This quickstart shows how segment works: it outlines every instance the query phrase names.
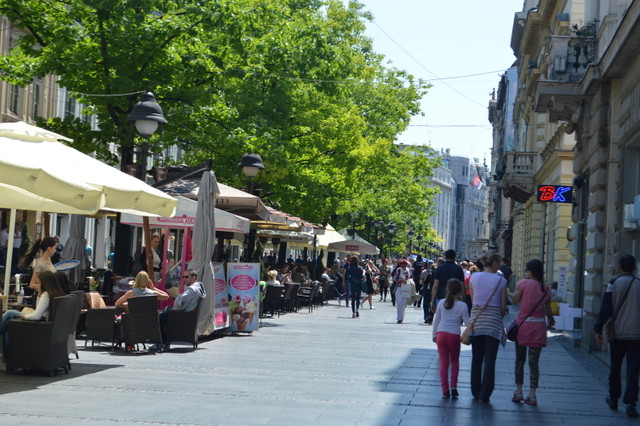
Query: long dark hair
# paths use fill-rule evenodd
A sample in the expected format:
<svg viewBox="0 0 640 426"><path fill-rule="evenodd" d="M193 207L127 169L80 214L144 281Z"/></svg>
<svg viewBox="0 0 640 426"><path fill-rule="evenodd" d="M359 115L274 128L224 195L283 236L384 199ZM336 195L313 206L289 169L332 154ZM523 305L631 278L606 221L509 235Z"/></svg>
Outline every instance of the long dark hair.
<svg viewBox="0 0 640 426"><path fill-rule="evenodd" d="M43 251L50 247L54 246L58 242L52 237L44 237L44 238L37 240L32 247L30 251L26 254L24 263L26 267L29 267L35 258L39 251Z"/></svg>
<svg viewBox="0 0 640 426"><path fill-rule="evenodd" d="M544 291L544 269L542 261L535 259L531 259L526 265L525 270L530 271L534 279L540 282L540 287L541 291Z"/></svg>
<svg viewBox="0 0 640 426"><path fill-rule="evenodd" d="M454 305L457 297L462 291L462 282L456 278L452 278L447 281L446 288L446 299L444 305L444 309L451 309Z"/></svg>

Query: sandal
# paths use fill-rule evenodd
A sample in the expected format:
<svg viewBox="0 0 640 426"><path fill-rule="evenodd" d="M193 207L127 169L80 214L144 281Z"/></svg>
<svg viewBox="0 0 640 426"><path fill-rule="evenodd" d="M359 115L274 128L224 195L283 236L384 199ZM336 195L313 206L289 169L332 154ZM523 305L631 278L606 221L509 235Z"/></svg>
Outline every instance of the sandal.
<svg viewBox="0 0 640 426"><path fill-rule="evenodd" d="M511 402L519 402L523 401L524 397L522 392L514 391Z"/></svg>
<svg viewBox="0 0 640 426"><path fill-rule="evenodd" d="M536 396L528 396L524 401L525 404L530 405L537 405L537 400Z"/></svg>

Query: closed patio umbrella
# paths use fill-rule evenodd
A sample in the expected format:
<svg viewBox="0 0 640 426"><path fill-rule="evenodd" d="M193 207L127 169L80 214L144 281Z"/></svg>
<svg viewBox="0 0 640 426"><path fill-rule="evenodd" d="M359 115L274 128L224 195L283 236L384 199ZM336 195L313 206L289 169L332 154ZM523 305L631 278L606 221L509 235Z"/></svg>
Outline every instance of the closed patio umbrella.
<svg viewBox="0 0 640 426"><path fill-rule="evenodd" d="M207 335L214 331L213 313L215 296L213 288L213 266L211 260L214 254L215 242L215 198L220 192L214 172L206 171L202 177L199 189L196 216L193 232L192 251L192 259L189 264L189 268L197 272L199 278L206 292L206 296L202 302L198 323L198 333Z"/></svg>
<svg viewBox="0 0 640 426"><path fill-rule="evenodd" d="M76 267L71 270L69 278L73 285L77 285L84 277L84 272L87 267L86 245L85 232L86 218L81 215L71 215L70 222L69 236L61 254L61 259L66 260L77 260L81 262Z"/></svg>

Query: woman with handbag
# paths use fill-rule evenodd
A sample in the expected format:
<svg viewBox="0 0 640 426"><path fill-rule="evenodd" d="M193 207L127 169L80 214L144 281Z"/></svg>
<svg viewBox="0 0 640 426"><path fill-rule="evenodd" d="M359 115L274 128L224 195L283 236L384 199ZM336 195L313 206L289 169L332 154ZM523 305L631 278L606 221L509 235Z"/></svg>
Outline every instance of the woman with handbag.
<svg viewBox="0 0 640 426"><path fill-rule="evenodd" d="M481 403L488 403L495 386L495 366L499 344L507 343L503 323L503 317L506 311L506 303L508 290L506 281L501 275L497 274L502 259L500 255L496 253L485 255L482 260L484 267L483 271L474 273L470 280L470 291L473 305L470 316L473 329L471 335L472 355L471 378L471 389L473 397Z"/></svg>
<svg viewBox="0 0 640 426"><path fill-rule="evenodd" d="M543 281L544 277L544 271L542 262L536 258L526 263L525 274L526 278L518 282L512 300L513 304L520 304L519 312L513 324L517 327L517 338L515 335L516 352L515 373L516 389L512 398L513 403L522 401L529 405L537 405L536 391L539 380L539 359L542 348L546 346L547 340L547 323L544 318L549 317L550 325L553 325L553 317L551 313L550 301L552 296L550 289ZM529 352L530 388L528 396L524 399L522 390L524 379L524 365L527 358L527 347Z"/></svg>

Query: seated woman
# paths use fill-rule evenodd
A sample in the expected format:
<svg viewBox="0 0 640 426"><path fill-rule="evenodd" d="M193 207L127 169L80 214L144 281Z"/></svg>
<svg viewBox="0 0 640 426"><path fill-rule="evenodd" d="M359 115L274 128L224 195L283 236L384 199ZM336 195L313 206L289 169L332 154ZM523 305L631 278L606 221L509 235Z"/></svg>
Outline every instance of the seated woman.
<svg viewBox="0 0 640 426"><path fill-rule="evenodd" d="M267 286L282 286L282 284L277 279L277 271L275 270L269 270L267 273L268 278L270 278L266 282Z"/></svg>
<svg viewBox="0 0 640 426"><path fill-rule="evenodd" d="M4 313L0 327L0 333L2 346L3 358L6 359L9 351L8 345L9 339L8 327L11 319L22 319L26 320L37 321L42 319L49 320L50 314L50 308L52 301L55 297L65 296L65 292L60 287L54 273L48 271L44 271L39 274L39 279L41 294L38 300L36 308L32 313L25 313L14 310L9 310Z"/></svg>
<svg viewBox="0 0 640 426"><path fill-rule="evenodd" d="M128 299L132 297L143 296L151 296L156 295L160 301L169 299L170 296L165 292L156 288L150 279L146 271L140 271L136 276L134 285L132 289L128 291L115 302L115 306L119 307L126 308Z"/></svg>

